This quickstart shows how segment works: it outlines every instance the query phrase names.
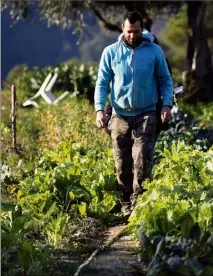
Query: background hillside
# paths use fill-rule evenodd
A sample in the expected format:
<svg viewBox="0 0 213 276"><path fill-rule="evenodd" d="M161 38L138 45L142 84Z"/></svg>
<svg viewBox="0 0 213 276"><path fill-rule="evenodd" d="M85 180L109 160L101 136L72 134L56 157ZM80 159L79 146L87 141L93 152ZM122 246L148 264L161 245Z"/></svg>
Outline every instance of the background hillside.
<svg viewBox="0 0 213 276"><path fill-rule="evenodd" d="M18 64L26 64L30 68L36 66L42 68L49 64L54 65L74 57L84 62L87 61L99 61L101 53L104 47L114 42L117 38L118 34L104 30L98 24L95 18L89 14L87 16L94 24L87 27L85 33L85 40L80 45L76 45L77 39L77 35L72 35L73 29L63 30L56 26L47 27L46 21L42 21L37 18L31 23L19 22L15 25L12 25L12 21L9 15L9 10L2 11L2 79L4 79L12 67ZM154 24L152 29L155 34L159 32L164 21L159 22Z"/></svg>
<svg viewBox="0 0 213 276"><path fill-rule="evenodd" d="M114 41L118 34L108 32L100 29L99 25L94 20L94 25L87 28L85 40L79 47L76 44L77 40L77 36L72 34L73 28L64 31L56 26L47 27L47 23L38 19L31 23L19 22L15 25L12 26L12 21L7 10L2 13L2 79L4 79L9 71L14 65L21 64L27 64L31 68L34 66L41 68L49 64L54 65L74 57L82 61L98 61L103 48Z"/></svg>

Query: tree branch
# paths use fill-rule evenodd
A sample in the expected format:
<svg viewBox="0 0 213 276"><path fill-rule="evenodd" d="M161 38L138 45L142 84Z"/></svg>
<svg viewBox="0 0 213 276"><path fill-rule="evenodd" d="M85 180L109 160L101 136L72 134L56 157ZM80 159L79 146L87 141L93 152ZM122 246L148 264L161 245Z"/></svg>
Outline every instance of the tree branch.
<svg viewBox="0 0 213 276"><path fill-rule="evenodd" d="M120 32L121 34L122 30L121 27L116 24L113 24L107 21L106 20L102 15L94 6L91 2L89 5L89 7L94 13L96 17L97 18L100 25L102 27L108 30L116 32Z"/></svg>

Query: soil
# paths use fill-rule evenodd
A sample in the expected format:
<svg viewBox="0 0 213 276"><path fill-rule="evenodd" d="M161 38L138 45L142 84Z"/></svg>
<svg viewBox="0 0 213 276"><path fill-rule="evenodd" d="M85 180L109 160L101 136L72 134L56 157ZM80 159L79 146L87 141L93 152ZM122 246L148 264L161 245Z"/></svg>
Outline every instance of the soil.
<svg viewBox="0 0 213 276"><path fill-rule="evenodd" d="M69 241L65 241L69 248L58 248L53 251L48 261L41 271L33 274L37 276L74 276L77 270L92 254L96 249L112 239L117 234L127 225L123 224L107 228L102 225L100 221L87 218L82 224L82 229L81 227L72 235L72 239ZM144 266L139 257L140 256L139 251L140 250L139 243L134 240L132 235L126 231L121 235L107 248L98 254L88 266L84 267L78 276L133 276L146 275ZM8 267L3 268L2 275L9 276L9 275L18 276L26 275L21 267L20 267L15 264L11 267L12 260L9 260ZM75 250L74 246L76 241L78 245ZM8 274L9 268L13 270ZM10 255L13 256L12 252Z"/></svg>
<svg viewBox="0 0 213 276"><path fill-rule="evenodd" d="M138 242L134 241L132 236L128 232L124 232L114 243L112 243L110 247L106 249L102 252L86 267L81 271L80 275L88 276L92 276L96 275L101 276L118 276L120 275L125 276L142 275L146 275L142 264L139 259L138 254L140 248ZM109 228L107 240L109 240L121 230L125 225L120 225Z"/></svg>

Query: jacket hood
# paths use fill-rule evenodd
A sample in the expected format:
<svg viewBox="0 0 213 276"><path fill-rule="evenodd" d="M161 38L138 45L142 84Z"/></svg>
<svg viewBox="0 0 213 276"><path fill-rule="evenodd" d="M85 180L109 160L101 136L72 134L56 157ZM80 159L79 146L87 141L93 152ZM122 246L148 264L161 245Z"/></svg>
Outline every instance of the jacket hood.
<svg viewBox="0 0 213 276"><path fill-rule="evenodd" d="M142 34L141 32L141 37L147 41L145 42L152 43L154 42L154 37L150 32L145 29L144 28ZM118 38L118 42L122 42L121 41L124 35L122 34L124 33L121 33Z"/></svg>

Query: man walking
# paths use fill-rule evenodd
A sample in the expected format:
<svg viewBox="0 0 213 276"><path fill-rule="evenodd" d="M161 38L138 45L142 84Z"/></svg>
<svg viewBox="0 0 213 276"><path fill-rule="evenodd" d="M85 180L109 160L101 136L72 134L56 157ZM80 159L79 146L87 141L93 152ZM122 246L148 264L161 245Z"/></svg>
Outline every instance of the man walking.
<svg viewBox="0 0 213 276"><path fill-rule="evenodd" d="M123 200L125 209L127 209L126 215L129 215L135 204L136 199L139 194L143 193L143 180L151 178L152 159L153 153L156 122L156 104L158 100L157 85L159 85L163 104L161 112L161 119L163 123L171 120L171 109L173 98L173 92L172 81L164 55L161 48L157 45L153 43L154 37L148 32L142 32L143 28L143 20L140 14L136 12L130 12L125 15L122 27L123 32L119 37L118 42L108 46L104 50L101 58L95 92L95 109L97 113L96 122L99 128L106 126L107 118L104 111L106 101L111 83L111 101L113 112L111 120L111 133L114 157L116 168L118 185L123 194Z"/></svg>

